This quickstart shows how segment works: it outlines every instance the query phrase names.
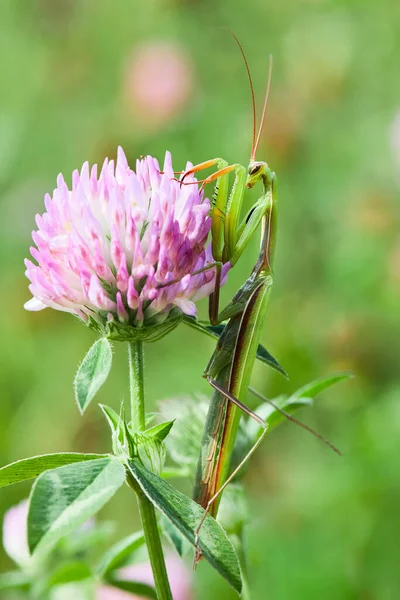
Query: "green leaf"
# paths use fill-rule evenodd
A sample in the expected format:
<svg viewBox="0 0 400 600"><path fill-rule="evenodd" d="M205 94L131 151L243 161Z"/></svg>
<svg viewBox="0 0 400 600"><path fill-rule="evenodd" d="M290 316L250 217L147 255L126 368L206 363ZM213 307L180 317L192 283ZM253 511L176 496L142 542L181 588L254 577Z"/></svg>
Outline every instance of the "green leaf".
<svg viewBox="0 0 400 600"><path fill-rule="evenodd" d="M180 469L184 469L189 472L196 467L201 446L202 433L205 425L209 402L208 397L196 397L196 399L189 397L183 398L176 398L163 401L160 405L160 410L161 414L164 419L169 419L173 416L177 416L172 429L165 442L167 447L168 454Z"/></svg>
<svg viewBox="0 0 400 600"><path fill-rule="evenodd" d="M339 382L353 377L353 374L348 372L342 372L326 377L317 379L309 383L302 387L292 394L291 399L306 398L314 398L315 396L329 387Z"/></svg>
<svg viewBox="0 0 400 600"><path fill-rule="evenodd" d="M119 415L112 408L102 404L98 404L106 418L111 430L112 434L112 444L113 454L116 456L124 455L125 453L129 454L128 449L126 446L125 423L122 417L123 407L121 407L121 415Z"/></svg>
<svg viewBox="0 0 400 600"><path fill-rule="evenodd" d="M130 472L148 498L178 529L193 546L195 542L195 530L204 514L204 509L195 502L177 490L164 480L148 470L136 459L131 459L127 464ZM199 535L199 546L204 556L210 563L228 582L239 594L242 586L239 563L234 549L225 532L211 516L207 515Z"/></svg>
<svg viewBox="0 0 400 600"><path fill-rule="evenodd" d="M217 337L219 338L222 334L224 330L226 325L222 323L221 323L217 325L206 325L205 328L208 332L212 333L213 337Z"/></svg>
<svg viewBox="0 0 400 600"><path fill-rule="evenodd" d="M262 362L268 365L283 375L287 379L289 379L287 372L285 370L273 356L269 353L265 347L260 344L259 343L256 354L256 358Z"/></svg>
<svg viewBox="0 0 400 600"><path fill-rule="evenodd" d="M35 478L45 471L69 464L94 460L105 457L108 455L100 454L66 453L55 453L53 454L41 455L20 460L0 468L0 487L6 486L30 479Z"/></svg>
<svg viewBox="0 0 400 600"><path fill-rule="evenodd" d="M61 584L53 587L50 591L49 596L49 600L94 600L95 596L95 583L91 578L77 582L73 582L65 584ZM41 598L44 596L38 596Z"/></svg>
<svg viewBox="0 0 400 600"><path fill-rule="evenodd" d="M50 576L48 580L48 589L56 585L64 584L89 579L92 575L91 571L88 565L78 561L74 561L72 562L64 563L55 570Z"/></svg>
<svg viewBox="0 0 400 600"><path fill-rule="evenodd" d="M121 430L123 421L116 411L112 408L106 405L98 404L105 416L113 434L117 433Z"/></svg>
<svg viewBox="0 0 400 600"><path fill-rule="evenodd" d="M168 466L163 468L161 474L160 474L162 478L166 479L181 478L186 478L190 476L191 475L190 470L191 469L185 468L181 468Z"/></svg>
<svg viewBox="0 0 400 600"><path fill-rule="evenodd" d="M102 558L96 570L99 576L104 576L111 571L124 565L127 558L131 556L134 552L145 544L145 538L143 532L139 531L121 540L111 547L107 551Z"/></svg>
<svg viewBox="0 0 400 600"><path fill-rule="evenodd" d="M86 355L78 369L74 382L75 397L81 414L83 413L96 393L106 380L111 369L112 357L112 351L110 343L106 338L101 338L95 342Z"/></svg>
<svg viewBox="0 0 400 600"><path fill-rule="evenodd" d="M250 522L250 509L245 491L243 487L240 483L232 483L225 490L221 500L218 515L218 521L223 528L227 531L230 536L236 535L239 539L242 538L245 525Z"/></svg>
<svg viewBox="0 0 400 600"><path fill-rule="evenodd" d="M185 317L184 322L193 328L215 339L220 337L224 332L226 325L222 323L217 325L211 325L205 324L197 320L193 317ZM279 363L268 351L265 347L259 344L257 349L256 356L257 359L266 364L283 375L287 379L289 378L287 373L283 367Z"/></svg>
<svg viewBox="0 0 400 600"><path fill-rule="evenodd" d="M57 548L57 560L58 564L45 578L39 577L36 571L33 579L32 594L32 598L45 598L54 597L55 590L65 590L67 585L70 584L86 582L93 579L93 575L89 566L83 562L78 560L60 561L60 557L65 555L62 548L61 553ZM77 596L73 595L74 600Z"/></svg>
<svg viewBox="0 0 400 600"><path fill-rule="evenodd" d="M140 582L131 581L114 578L108 578L106 583L113 586L117 588L131 593L142 598L149 598L155 600L157 600L157 596L156 591L153 587L147 584Z"/></svg>
<svg viewBox="0 0 400 600"><path fill-rule="evenodd" d="M28 516L28 544L31 552L51 546L57 542L60 538L71 532L96 513L115 493L125 480L125 468L115 457L109 456L100 459L68 465L42 473L36 481L31 492Z"/></svg>
<svg viewBox="0 0 400 600"><path fill-rule="evenodd" d="M184 557L188 553L191 548L191 545L188 541L172 523L172 522L163 515L160 522L163 532L165 536L171 544L176 550L180 557Z"/></svg>
<svg viewBox="0 0 400 600"><path fill-rule="evenodd" d="M61 547L61 553L66 556L73 556L79 554L86 553L94 548L108 546L116 530L116 523L113 521L102 521L100 522L96 522L95 526L79 528L63 539L60 545Z"/></svg>
<svg viewBox="0 0 400 600"><path fill-rule="evenodd" d="M158 424L146 430L145 434L161 441L165 439L169 433L176 419Z"/></svg>
<svg viewBox="0 0 400 600"><path fill-rule="evenodd" d="M8 589L23 588L28 586L30 582L30 579L28 575L20 571L11 571L0 574L0 591Z"/></svg>

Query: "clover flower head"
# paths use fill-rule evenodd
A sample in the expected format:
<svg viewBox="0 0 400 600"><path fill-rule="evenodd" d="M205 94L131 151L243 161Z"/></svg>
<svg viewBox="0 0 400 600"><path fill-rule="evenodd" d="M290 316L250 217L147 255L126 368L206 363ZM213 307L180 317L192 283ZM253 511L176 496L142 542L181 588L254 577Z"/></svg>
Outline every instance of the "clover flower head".
<svg viewBox="0 0 400 600"><path fill-rule="evenodd" d="M167 152L162 173L156 159L150 156L137 161L135 173L129 166L123 150L119 147L117 162L105 160L99 176L95 164L90 171L88 163L83 164L81 172L73 171L71 191L60 173L52 198L47 194L45 200L46 212L36 217L38 229L31 234L36 247L31 247L31 253L37 264L26 259L26 274L31 283L29 289L34 297L25 304L27 310L39 310L48 307L72 313L96 328L107 327L111 324L135 329L159 325L169 317L196 314L196 301L210 294L214 289L216 273L214 268L202 270L213 262L210 245L206 242L212 224L209 216L210 202L195 185L182 185L174 179L171 156ZM226 280L229 263L223 268L222 283ZM196 181L192 176L185 181Z"/></svg>

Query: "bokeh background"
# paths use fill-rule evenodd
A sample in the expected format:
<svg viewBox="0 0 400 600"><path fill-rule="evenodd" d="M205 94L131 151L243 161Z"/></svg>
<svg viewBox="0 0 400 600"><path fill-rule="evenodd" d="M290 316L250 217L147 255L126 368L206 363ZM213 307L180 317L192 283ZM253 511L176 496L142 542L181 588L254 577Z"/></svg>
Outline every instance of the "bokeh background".
<svg viewBox="0 0 400 600"><path fill-rule="evenodd" d="M252 129L249 89L240 53L223 26L229 26L241 40L250 62L260 109L267 80L269 52L275 56L272 91L258 158L269 162L279 175L280 218L273 295L262 341L291 374L288 382L263 366L256 366L253 383L269 397L291 391L312 379L339 369L351 369L357 377L324 394L313 409L300 415L343 450L341 459L289 422L273 433L257 454L246 477L252 517L248 530L252 593L256 599L392 600L400 596L400 384L399 380L400 332L399 308L400 292L400 80L399 76L400 6L398 0L285 0L278 2L257 0L2 0L0 4L0 239L2 292L0 370L0 464L35 454L56 451L109 451L108 428L95 402L82 419L73 400L72 380L78 365L95 336L71 316L49 310L35 314L23 312L23 303L30 297L22 259L28 254L35 213L43 211L43 194L53 189L60 170L66 177L86 160L101 163L105 156L114 157L120 143L132 163L140 155L150 153L162 159L166 148L172 152L176 169L217 156L247 165ZM209 391L201 376L213 344L183 326L147 350L146 381L149 411L163 398ZM126 349L116 343L112 375L97 398L117 408L127 393ZM117 520L117 535L138 527L136 507L129 491L123 489L101 514L104 518ZM226 584L204 564L194 577L195 598L234 598ZM256 240L232 275L223 295L227 300L249 272L256 253ZM0 514L28 494L29 486L20 484L0 493ZM10 568L9 560L1 554L0 569Z"/></svg>

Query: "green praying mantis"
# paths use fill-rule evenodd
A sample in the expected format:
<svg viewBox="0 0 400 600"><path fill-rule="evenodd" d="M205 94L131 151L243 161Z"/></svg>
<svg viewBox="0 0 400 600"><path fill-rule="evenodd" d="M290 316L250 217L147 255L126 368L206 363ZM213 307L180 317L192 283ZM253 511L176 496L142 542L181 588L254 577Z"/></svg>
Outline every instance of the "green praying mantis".
<svg viewBox="0 0 400 600"><path fill-rule="evenodd" d="M180 185L201 184L201 189L215 181L213 200L210 211L211 220L211 238L213 262L201 270L215 269L216 274L214 290L209 299L209 326L190 317L183 319L187 324L204 332L216 331L220 334L213 354L204 372L204 376L214 390L205 424L195 480L193 498L205 511L195 530L195 566L202 556L198 542L200 530L208 514L216 518L222 493L262 442L268 430L268 425L262 418L246 406L245 401L249 391L264 401L272 405L274 410L311 433L340 455L339 450L318 433L260 394L249 385L256 357L260 358L259 344L266 316L268 303L273 281L272 264L275 246L277 223L277 178L266 162L255 160L264 124L272 75L272 60L271 56L267 88L260 124L257 132L255 97L250 70L242 46L234 33L230 32L236 41L242 54L250 85L253 110L253 129L251 157L247 168L239 164L230 164L222 158L216 158L203 162L180 174ZM261 224L261 242L258 257L250 275L225 308L219 314L219 295L222 267L228 261L233 268ZM231 470L231 461L242 414L245 413L257 422L261 432L253 445L235 469ZM243 201L246 190L252 188L261 183L262 193L246 215L241 219ZM185 182L188 176L214 166L218 169L203 180ZM263 360L284 373L281 367L263 348ZM235 177L230 188L229 175L233 173Z"/></svg>
<svg viewBox="0 0 400 600"><path fill-rule="evenodd" d="M249 389L257 394L250 386L250 380L266 316L268 301L273 281L272 264L275 245L277 221L277 178L266 162L255 160L264 123L271 81L272 65L271 56L267 90L260 125L257 133L254 90L247 60L241 45L236 36L232 33L241 51L249 78L253 109L253 136L250 162L247 168L239 164L229 164L220 157L200 163L184 173L180 180L183 185L187 176L216 165L217 171L199 183L203 186L216 181L211 210L212 251L214 262L208 268L216 268L216 281L214 293L210 296L209 311L210 323L215 326L227 321L204 375L214 390L205 426L195 481L193 497L206 511L195 532L197 544L198 535L207 514L216 516L222 492L248 460L262 441L267 431L267 424L244 404ZM222 312L218 313L221 266L227 262L234 266L261 223L261 245L256 263L249 277ZM248 453L236 468L230 474L230 464L242 412L256 420L261 427L262 433ZM244 192L257 184L262 184L262 193L245 217L240 221ZM334 446L313 430L274 405L275 409L319 438L340 454ZM234 173L234 180L229 192L229 173ZM197 547L195 562L200 559L201 553ZM201 326L188 319L188 323L197 328Z"/></svg>

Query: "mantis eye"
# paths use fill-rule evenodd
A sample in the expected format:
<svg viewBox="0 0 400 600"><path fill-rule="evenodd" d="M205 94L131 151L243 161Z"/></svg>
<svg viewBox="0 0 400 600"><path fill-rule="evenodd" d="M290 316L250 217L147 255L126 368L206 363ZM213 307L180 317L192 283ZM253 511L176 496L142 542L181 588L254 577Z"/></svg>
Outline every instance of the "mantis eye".
<svg viewBox="0 0 400 600"><path fill-rule="evenodd" d="M258 164L257 166L257 164L253 166L249 172L250 175L255 175L261 169L261 165Z"/></svg>

